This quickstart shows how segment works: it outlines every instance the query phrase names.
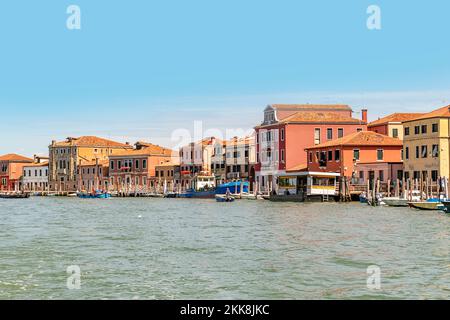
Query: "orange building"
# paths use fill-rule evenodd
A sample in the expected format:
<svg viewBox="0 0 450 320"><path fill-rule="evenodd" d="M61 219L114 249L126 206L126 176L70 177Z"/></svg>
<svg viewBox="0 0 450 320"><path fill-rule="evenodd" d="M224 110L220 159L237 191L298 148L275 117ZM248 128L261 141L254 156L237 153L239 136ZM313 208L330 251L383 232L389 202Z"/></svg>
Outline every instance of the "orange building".
<svg viewBox="0 0 450 320"><path fill-rule="evenodd" d="M21 190L21 180L23 172L23 167L33 163L33 159L28 158L20 155L14 154L8 154L0 157L0 191L17 191Z"/></svg>
<svg viewBox="0 0 450 320"><path fill-rule="evenodd" d="M109 160L95 160L93 161L80 161L77 171L78 183L78 191L84 191L91 192L95 190L103 190L108 191L110 186L109 183Z"/></svg>
<svg viewBox="0 0 450 320"><path fill-rule="evenodd" d="M367 125L368 130L395 138L400 138L398 139L403 140L403 127L402 123L406 121L410 121L419 117L423 115L423 113L394 113L392 114L372 122Z"/></svg>
<svg viewBox="0 0 450 320"><path fill-rule="evenodd" d="M351 177L359 183L367 182L367 179L380 178L380 180L397 179L399 174L398 170L402 170L402 151L403 145L401 140L370 131L365 131L352 134L339 139L314 146L305 149L308 156L308 171L317 172L333 172L338 173L342 176Z"/></svg>
<svg viewBox="0 0 450 320"><path fill-rule="evenodd" d="M179 163L178 153L173 150L149 143L143 142L137 142L134 149L117 152L109 156L109 166L110 184L114 190L124 192L147 192L155 187L154 183L156 176L156 172L155 167L168 162L176 164Z"/></svg>
<svg viewBox="0 0 450 320"><path fill-rule="evenodd" d="M362 119L357 119L352 117L353 110L347 105L306 105L270 105L264 110L264 122L255 128L256 134L256 179L259 190L264 192L276 189L277 180L279 176L283 176L288 172L300 167L307 169L307 158L305 148L334 140L359 131L367 130L367 110L362 109Z"/></svg>

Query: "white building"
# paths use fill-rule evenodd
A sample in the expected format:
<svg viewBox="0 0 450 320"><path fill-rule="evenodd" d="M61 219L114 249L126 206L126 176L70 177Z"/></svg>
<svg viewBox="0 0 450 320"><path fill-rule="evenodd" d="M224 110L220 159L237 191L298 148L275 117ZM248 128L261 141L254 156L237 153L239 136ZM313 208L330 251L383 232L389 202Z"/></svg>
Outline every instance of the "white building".
<svg viewBox="0 0 450 320"><path fill-rule="evenodd" d="M49 166L48 162L41 162L43 163L36 162L38 163L31 164L23 167L22 185L23 191L48 191L48 176Z"/></svg>

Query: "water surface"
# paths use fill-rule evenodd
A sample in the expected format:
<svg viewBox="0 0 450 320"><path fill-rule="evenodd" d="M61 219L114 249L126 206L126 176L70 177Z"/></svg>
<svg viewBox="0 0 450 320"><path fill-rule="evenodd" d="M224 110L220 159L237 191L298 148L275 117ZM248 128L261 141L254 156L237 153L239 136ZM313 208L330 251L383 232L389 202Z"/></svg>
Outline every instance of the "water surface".
<svg viewBox="0 0 450 320"><path fill-rule="evenodd" d="M358 203L348 204L324 203L311 204L289 203L273 203L266 201L238 201L234 203L219 204L212 200L152 199L133 199L86 200L65 198L33 198L26 200L0 200L0 299L289 299L450 299L450 216L436 212L424 212L406 208L373 208ZM69 290L66 285L68 275L65 270L73 264L81 268L81 290ZM381 269L381 290L369 290L366 284L369 265L378 265Z"/></svg>

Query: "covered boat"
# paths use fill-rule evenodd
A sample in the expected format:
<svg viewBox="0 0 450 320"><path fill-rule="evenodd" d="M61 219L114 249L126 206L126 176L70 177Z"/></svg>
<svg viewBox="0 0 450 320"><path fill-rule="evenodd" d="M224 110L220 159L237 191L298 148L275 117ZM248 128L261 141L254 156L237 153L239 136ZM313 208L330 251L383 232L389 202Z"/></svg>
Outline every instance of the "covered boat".
<svg viewBox="0 0 450 320"><path fill-rule="evenodd" d="M30 197L30 193L2 193L4 194L0 194L0 198L5 199L26 199Z"/></svg>
<svg viewBox="0 0 450 320"><path fill-rule="evenodd" d="M87 193L83 192L77 193L77 197L79 198L86 199L104 199L111 198L111 194L104 192L97 191L92 193Z"/></svg>
<svg viewBox="0 0 450 320"><path fill-rule="evenodd" d="M216 189L216 194L221 195L227 194L227 190L233 194L238 194L243 193L248 194L249 192L249 182L237 181L233 182L231 182L219 185ZM242 193L241 190L241 186L242 188Z"/></svg>

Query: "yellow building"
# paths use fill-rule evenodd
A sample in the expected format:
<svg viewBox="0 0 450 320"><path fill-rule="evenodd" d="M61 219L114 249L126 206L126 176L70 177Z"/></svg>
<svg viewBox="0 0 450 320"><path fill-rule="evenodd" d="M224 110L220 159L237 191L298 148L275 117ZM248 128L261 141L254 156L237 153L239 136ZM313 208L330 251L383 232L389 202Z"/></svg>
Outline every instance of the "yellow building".
<svg viewBox="0 0 450 320"><path fill-rule="evenodd" d="M131 145L117 142L92 136L83 136L78 138L68 138L64 141L60 142L53 141L49 148L49 183L50 191L63 191L74 192L78 190L80 181L79 165L84 162L101 161L108 160L109 156L126 149L132 149Z"/></svg>
<svg viewBox="0 0 450 320"><path fill-rule="evenodd" d="M431 178L434 182L440 177L450 177L449 162L449 142L450 106L446 106L409 121L403 122L404 142L404 150L403 148L405 178L424 179Z"/></svg>

